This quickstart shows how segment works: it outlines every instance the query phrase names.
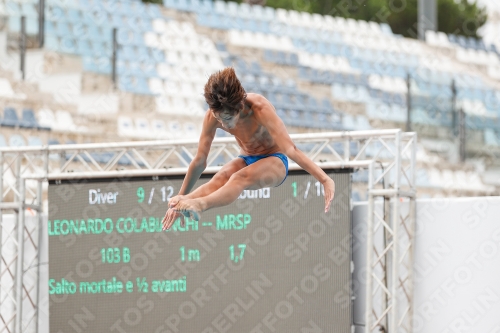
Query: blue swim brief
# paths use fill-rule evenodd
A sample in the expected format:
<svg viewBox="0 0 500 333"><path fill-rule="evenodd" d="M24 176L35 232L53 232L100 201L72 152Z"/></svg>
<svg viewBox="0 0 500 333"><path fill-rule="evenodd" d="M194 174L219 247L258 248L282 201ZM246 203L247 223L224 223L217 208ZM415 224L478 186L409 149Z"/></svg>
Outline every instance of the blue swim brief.
<svg viewBox="0 0 500 333"><path fill-rule="evenodd" d="M274 156L277 157L282 160L283 164L285 165L286 171L285 177L282 182L278 185L276 186L280 186L286 179L288 174L288 160L287 156L281 153L273 153L275 154L263 155L256 155L252 156L240 155L238 157L242 158L245 162L247 166L252 164L259 160L270 156Z"/></svg>

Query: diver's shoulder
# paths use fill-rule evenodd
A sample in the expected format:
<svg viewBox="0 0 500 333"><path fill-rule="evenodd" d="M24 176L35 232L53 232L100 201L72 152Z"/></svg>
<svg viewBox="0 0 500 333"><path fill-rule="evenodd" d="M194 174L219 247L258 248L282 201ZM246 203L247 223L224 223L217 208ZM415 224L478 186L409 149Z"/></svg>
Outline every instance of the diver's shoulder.
<svg viewBox="0 0 500 333"><path fill-rule="evenodd" d="M266 98L266 97L260 94L254 93L248 93L246 98L248 102L250 102L254 111L262 109L264 106L270 103Z"/></svg>

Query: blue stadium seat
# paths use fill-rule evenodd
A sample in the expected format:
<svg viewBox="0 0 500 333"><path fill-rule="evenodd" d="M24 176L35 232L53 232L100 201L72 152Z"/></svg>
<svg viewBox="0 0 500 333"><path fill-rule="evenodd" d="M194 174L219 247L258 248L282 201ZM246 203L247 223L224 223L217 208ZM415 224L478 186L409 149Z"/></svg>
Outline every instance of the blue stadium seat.
<svg viewBox="0 0 500 333"><path fill-rule="evenodd" d="M83 56L92 56L93 54L93 49L92 49L89 41L87 40L82 39L78 39L76 53Z"/></svg>
<svg viewBox="0 0 500 333"><path fill-rule="evenodd" d="M499 146L500 144L499 136L491 129L486 129L484 132L484 141L486 145Z"/></svg>
<svg viewBox="0 0 500 333"><path fill-rule="evenodd" d="M113 153L109 153L106 152L102 153L94 153L90 155L99 163L106 164L114 157L114 155Z"/></svg>
<svg viewBox="0 0 500 333"><path fill-rule="evenodd" d="M476 50L480 50L481 48L480 44L478 39L472 37L468 37L470 38L467 38L467 46L468 44L469 48L472 48Z"/></svg>
<svg viewBox="0 0 500 333"><path fill-rule="evenodd" d="M293 101L290 95L291 94L284 93L280 95L281 97L279 105L284 108L287 109L298 109L298 108Z"/></svg>
<svg viewBox="0 0 500 333"><path fill-rule="evenodd" d="M71 29L69 24L65 22L57 22L56 27L56 35L60 37L71 37L72 35Z"/></svg>
<svg viewBox="0 0 500 333"><path fill-rule="evenodd" d="M20 4L17 2L9 1L5 3L5 5L7 14L11 17L15 17L19 18L22 14L22 10Z"/></svg>
<svg viewBox="0 0 500 333"><path fill-rule="evenodd" d="M299 64L299 59L297 54L295 53L289 53L288 55L288 59L287 61L289 65L294 66L298 66Z"/></svg>
<svg viewBox="0 0 500 333"><path fill-rule="evenodd" d="M201 0L200 2L200 6L197 8L194 9L198 12L209 12L213 11L214 7L214 5L213 1L209 0Z"/></svg>
<svg viewBox="0 0 500 333"><path fill-rule="evenodd" d="M49 138L48 141L48 145L59 145L60 143L58 139Z"/></svg>
<svg viewBox="0 0 500 333"><path fill-rule="evenodd" d="M132 30L124 29L118 29L117 36L117 40L119 44L126 45L132 45L134 37L133 36L133 32Z"/></svg>
<svg viewBox="0 0 500 333"><path fill-rule="evenodd" d="M40 137L34 136L29 136L28 139L28 146L43 146L43 142Z"/></svg>
<svg viewBox="0 0 500 333"><path fill-rule="evenodd" d="M13 147L17 147L26 146L26 143L25 138L18 134L13 134L15 135L11 135L9 139L9 146Z"/></svg>
<svg viewBox="0 0 500 333"><path fill-rule="evenodd" d="M68 37L64 37L62 38L61 38L59 46L59 51L63 53L73 54L77 54L76 53L77 48L75 39Z"/></svg>
<svg viewBox="0 0 500 333"><path fill-rule="evenodd" d="M96 57L98 58L94 58L94 61L96 72L104 74L110 74L111 72L111 59L108 57Z"/></svg>
<svg viewBox="0 0 500 333"><path fill-rule="evenodd" d="M45 48L55 51L59 50L59 40L56 36L48 35L45 39Z"/></svg>
<svg viewBox="0 0 500 333"><path fill-rule="evenodd" d="M77 39L84 39L89 40L90 38L88 35L88 30L86 25L79 21L72 23L71 36Z"/></svg>
<svg viewBox="0 0 500 333"><path fill-rule="evenodd" d="M307 103L307 106L309 110L317 111L319 110L319 106L317 101L315 97L309 96Z"/></svg>
<svg viewBox="0 0 500 333"><path fill-rule="evenodd" d="M132 30L132 27L126 26L124 19L123 21L123 16L118 13L113 13L115 14L111 14L110 18L111 18L110 24L114 27L119 28L117 29L122 29L124 28Z"/></svg>
<svg viewBox="0 0 500 333"><path fill-rule="evenodd" d="M46 36L47 34L49 35L56 34L56 29L55 22L47 20L45 20L44 25L44 29Z"/></svg>
<svg viewBox="0 0 500 333"><path fill-rule="evenodd" d="M120 90L127 91L133 91L134 88L132 84L132 77L128 75L119 75L118 83Z"/></svg>
<svg viewBox="0 0 500 333"><path fill-rule="evenodd" d="M18 17L20 16L10 16L6 19L8 19L9 30L13 32L20 32L21 30L21 18Z"/></svg>
<svg viewBox="0 0 500 333"><path fill-rule="evenodd" d="M46 127L41 127L38 123L35 117L33 110L29 109L23 109L22 113L22 117L21 126L23 127L48 130L50 129Z"/></svg>
<svg viewBox="0 0 500 333"><path fill-rule="evenodd" d="M367 183L369 178L368 174L368 170L364 169L360 169L352 173L352 178L353 182L358 182Z"/></svg>
<svg viewBox="0 0 500 333"><path fill-rule="evenodd" d="M307 123L305 119L304 118L304 112L295 109L291 109L288 111L289 123L292 126L302 127L306 127Z"/></svg>
<svg viewBox="0 0 500 333"><path fill-rule="evenodd" d="M308 123L308 127L315 128L327 129L330 128L330 124L328 123L328 119L327 114L324 113L320 111L308 111L310 112L306 112L304 122Z"/></svg>
<svg viewBox="0 0 500 333"><path fill-rule="evenodd" d="M323 98L321 106L321 110L326 113L330 113L333 112L333 108L328 98Z"/></svg>
<svg viewBox="0 0 500 333"><path fill-rule="evenodd" d="M104 43L100 41L90 41L91 44L92 54L95 57L107 56L111 56L111 52L107 52ZM118 58L122 57L121 56L120 48L117 53Z"/></svg>
<svg viewBox="0 0 500 333"><path fill-rule="evenodd" d="M116 63L116 68L118 76L119 75L129 75L131 74L128 66L128 62L124 60L118 59Z"/></svg>
<svg viewBox="0 0 500 333"><path fill-rule="evenodd" d="M92 0L77 0L79 7L84 8L89 8L91 6L92 2Z"/></svg>
<svg viewBox="0 0 500 333"><path fill-rule="evenodd" d="M4 114L3 119L0 120L0 125L3 126L13 127L20 126L20 122L16 112L14 108L9 107L5 107L7 108L4 108Z"/></svg>
<svg viewBox="0 0 500 333"><path fill-rule="evenodd" d="M135 61L129 61L128 64L129 71L131 75L136 76L141 76L143 75L141 65L139 62Z"/></svg>
<svg viewBox="0 0 500 333"><path fill-rule="evenodd" d="M209 18L210 13L198 13L196 16L196 20L197 24L201 26L210 27L211 22L210 17Z"/></svg>
<svg viewBox="0 0 500 333"><path fill-rule="evenodd" d="M257 31L262 33L269 34L271 33L270 29L269 22L266 21L261 19L256 21L257 27Z"/></svg>
<svg viewBox="0 0 500 333"><path fill-rule="evenodd" d="M156 70L156 66L154 62L150 61L142 61L141 64L142 71L145 76L148 77L157 77L158 75L158 74Z"/></svg>
<svg viewBox="0 0 500 333"><path fill-rule="evenodd" d="M147 4L146 7L146 11L145 11L150 18L153 19L158 18L162 18L163 16L160 10L160 9L159 5L153 4Z"/></svg>
<svg viewBox="0 0 500 333"><path fill-rule="evenodd" d="M458 37L457 35L457 40L459 45L464 48L468 48L469 47L468 42L466 37L464 36L459 35Z"/></svg>
<svg viewBox="0 0 500 333"><path fill-rule="evenodd" d="M131 5L131 3L125 1L121 1L123 2L120 2L118 8L118 12L124 16L128 16L129 17L135 15L135 13Z"/></svg>
<svg viewBox="0 0 500 333"><path fill-rule="evenodd" d="M83 70L86 71L92 72L96 72L98 71L93 57L91 56L84 56L83 58L82 56Z"/></svg>
<svg viewBox="0 0 500 333"><path fill-rule="evenodd" d="M67 9L66 10L66 17L69 22L76 23L81 22L83 18L83 15L81 11L77 9L73 8L69 8Z"/></svg>
<svg viewBox="0 0 500 333"><path fill-rule="evenodd" d="M177 0L176 7L178 10L185 11L189 11L189 10L191 7L190 1L188 0Z"/></svg>
<svg viewBox="0 0 500 333"><path fill-rule="evenodd" d="M26 19L26 27L25 25L26 30L26 34L30 35L34 35L38 33L38 18L28 17Z"/></svg>
<svg viewBox="0 0 500 333"><path fill-rule="evenodd" d="M151 60L150 49L145 46L141 46L136 48L136 57L137 61L142 62L146 62Z"/></svg>
<svg viewBox="0 0 500 333"><path fill-rule="evenodd" d="M45 19L58 22L66 20L65 12L63 8L56 5L50 5L45 7Z"/></svg>
<svg viewBox="0 0 500 333"><path fill-rule="evenodd" d="M87 26L87 35L89 39L93 42L97 42L109 40L112 38L111 33L109 33L109 36L102 31L100 27L91 24Z"/></svg>
<svg viewBox="0 0 500 333"><path fill-rule="evenodd" d="M117 54L118 59L125 61L132 61L136 60L136 56L135 49L132 45L121 45L123 46L119 46Z"/></svg>

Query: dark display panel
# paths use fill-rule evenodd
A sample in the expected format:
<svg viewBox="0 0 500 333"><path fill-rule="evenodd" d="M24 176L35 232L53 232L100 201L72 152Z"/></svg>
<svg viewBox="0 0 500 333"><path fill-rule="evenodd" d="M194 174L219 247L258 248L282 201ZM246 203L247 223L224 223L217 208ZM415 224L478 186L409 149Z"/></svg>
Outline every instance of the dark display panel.
<svg viewBox="0 0 500 333"><path fill-rule="evenodd" d="M238 200L231 205L206 211L199 222L187 219L184 228L177 221L170 231L161 231L161 221L166 211L168 199L179 191L183 177L162 177L126 179L86 180L67 182L51 181L49 188L49 264L50 332L151 332L160 333L265 332L351 332L350 271L350 174L325 170L336 182L336 194L329 213L325 214L322 187L310 174L298 171L292 172L280 187L244 191ZM203 175L196 186L210 179Z"/></svg>

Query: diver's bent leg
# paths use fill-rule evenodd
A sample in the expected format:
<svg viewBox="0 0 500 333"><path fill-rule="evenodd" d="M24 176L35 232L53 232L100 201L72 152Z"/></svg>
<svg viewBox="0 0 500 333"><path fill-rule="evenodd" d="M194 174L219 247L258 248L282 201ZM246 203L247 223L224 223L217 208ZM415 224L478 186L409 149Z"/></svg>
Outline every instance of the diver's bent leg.
<svg viewBox="0 0 500 333"><path fill-rule="evenodd" d="M169 206L175 206L179 200L188 199L193 199L203 197L208 195L212 193L217 190L225 184L234 173L247 166L242 158L237 158L225 164L207 183L200 186L191 192L185 195L180 195L172 198L173 200L169 204Z"/></svg>
<svg viewBox="0 0 500 333"><path fill-rule="evenodd" d="M206 196L194 199L181 199L175 209L194 219L199 219L202 212L211 208L224 206L234 202L243 191L248 188L256 189L266 187L278 186L282 181L286 174L286 169L282 162L279 158L273 156L258 161L251 165L233 174L224 185L212 193Z"/></svg>

